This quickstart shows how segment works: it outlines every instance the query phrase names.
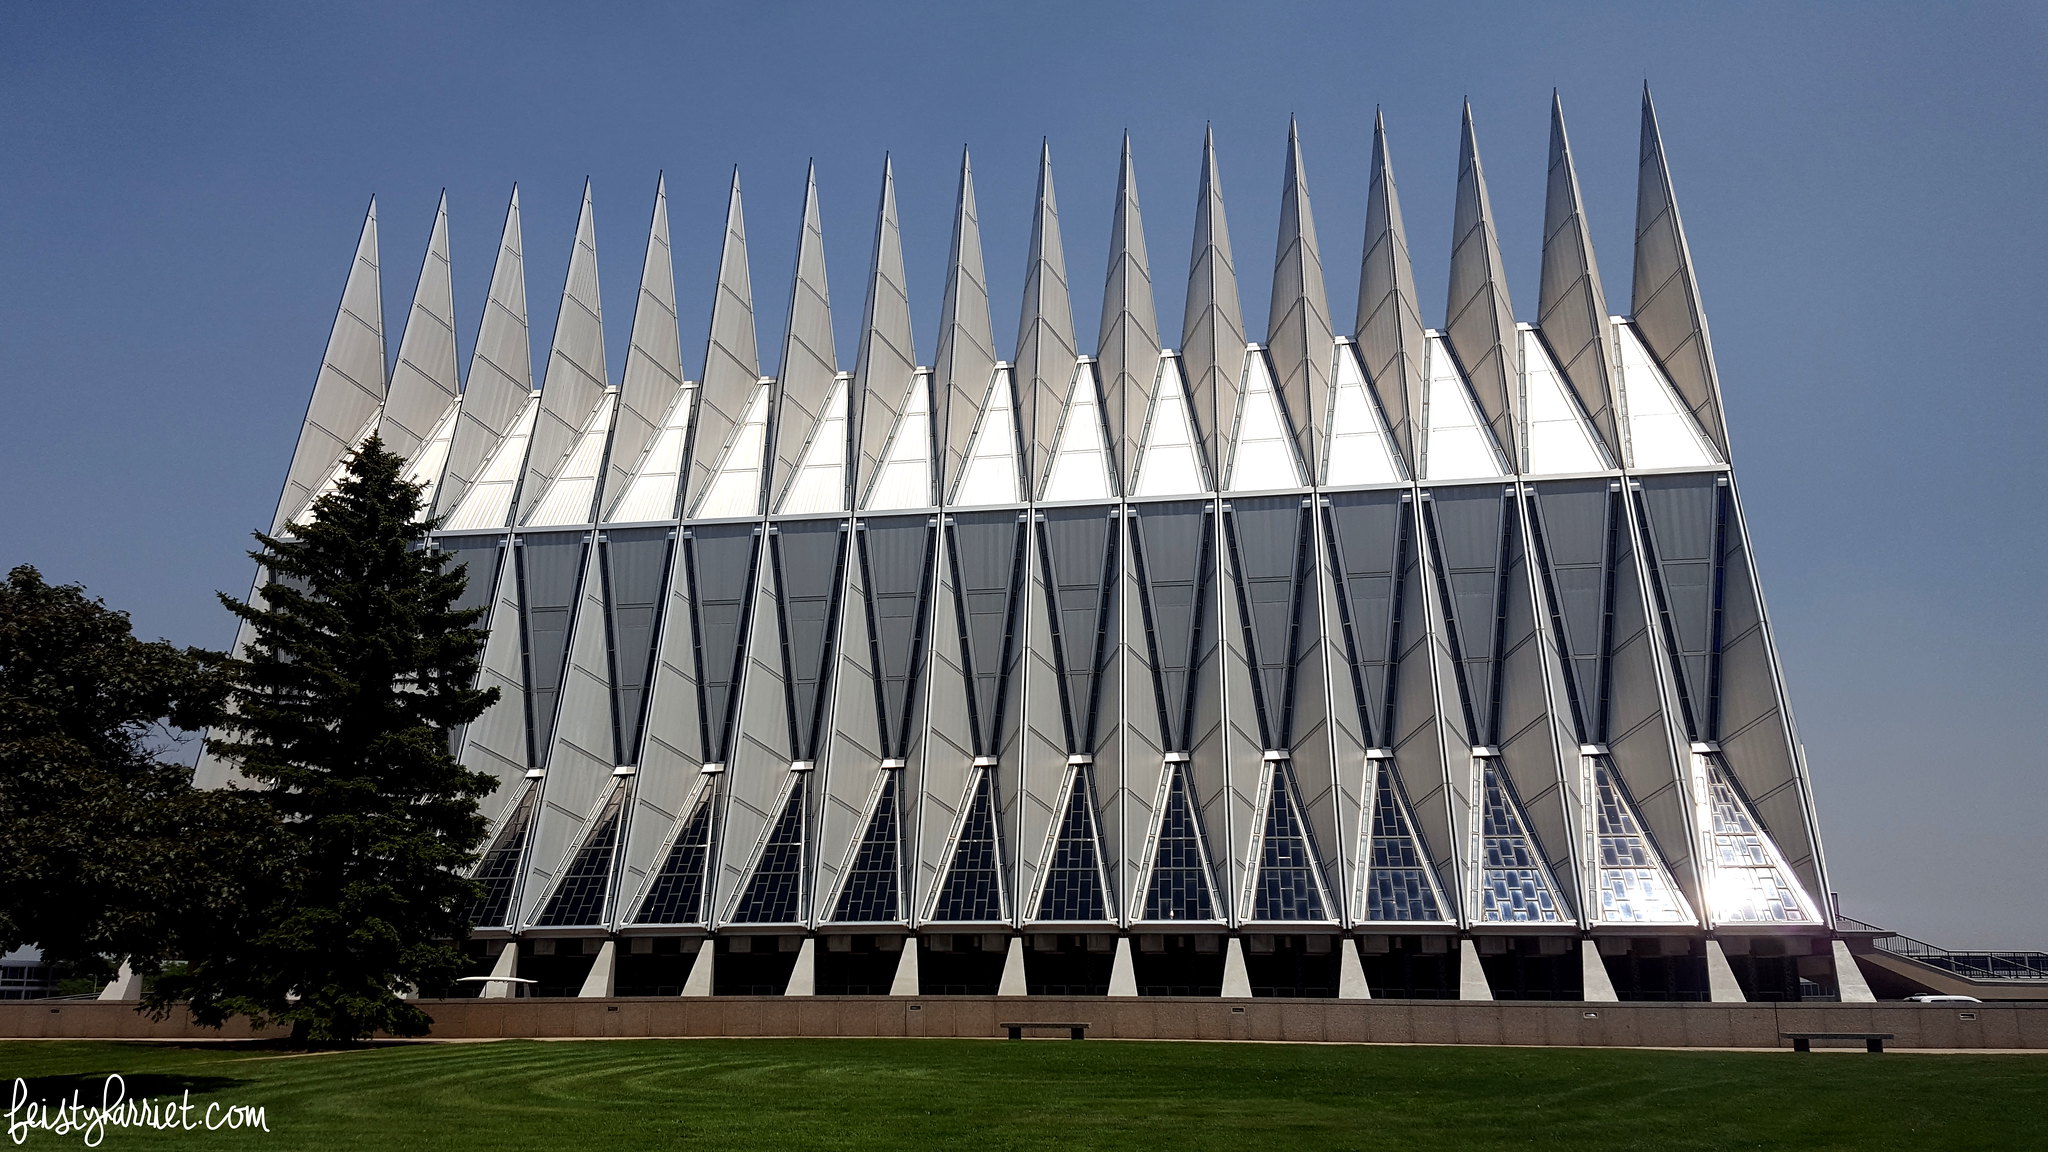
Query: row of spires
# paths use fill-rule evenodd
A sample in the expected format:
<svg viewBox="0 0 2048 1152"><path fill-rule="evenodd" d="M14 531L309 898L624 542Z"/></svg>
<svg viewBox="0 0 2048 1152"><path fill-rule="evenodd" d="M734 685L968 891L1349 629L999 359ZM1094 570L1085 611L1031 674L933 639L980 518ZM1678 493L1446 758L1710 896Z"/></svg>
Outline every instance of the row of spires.
<svg viewBox="0 0 2048 1152"><path fill-rule="evenodd" d="M276 524L280 528L305 508L338 459L372 427L405 457L439 454L435 511L453 511L525 411L532 388L518 194L514 188L467 382L458 382L444 193L395 366L385 379L374 200ZM920 386L891 166L886 158L858 354L851 374L837 368L814 168L807 176L803 223L767 457L773 508L795 478L803 446L820 431L836 389L850 385L848 508L857 507ZM1554 94L1537 326L1578 406L1614 461L1625 459L1608 315L1559 102ZM1469 105L1464 107L1449 291L1443 335L1511 471L1518 468L1520 348ZM1726 456L1719 390L1652 102L1644 90L1631 319L1641 340L1701 429ZM1351 335L1392 441L1412 476L1423 451L1424 333L1383 120L1376 113L1357 317ZM1290 123L1266 347L1286 422L1307 475L1323 476L1334 339L1298 130ZM1208 474L1221 476L1247 348L1213 135L1206 132L1178 367ZM1112 473L1129 486L1162 352L1128 135L1123 144L1095 369ZM1013 372L1023 481L1036 493L1044 481L1076 368L1077 349L1049 150L1043 147ZM938 492L951 491L962 473L997 365L970 160L963 155L930 398ZM589 183L516 501L522 516L540 500L608 390ZM703 375L696 383L680 508L697 506L762 385L739 178L734 172ZM627 358L613 415L605 492L624 492L683 390L664 180L658 184Z"/></svg>

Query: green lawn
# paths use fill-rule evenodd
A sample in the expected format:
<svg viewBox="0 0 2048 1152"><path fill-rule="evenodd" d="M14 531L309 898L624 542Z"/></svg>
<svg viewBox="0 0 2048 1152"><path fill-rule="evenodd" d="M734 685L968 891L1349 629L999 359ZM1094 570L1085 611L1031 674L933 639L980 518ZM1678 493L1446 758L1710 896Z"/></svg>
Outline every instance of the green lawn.
<svg viewBox="0 0 2048 1152"><path fill-rule="evenodd" d="M101 1149L188 1147L464 1149L1062 1149L1440 1149L1969 1149L2048 1148L2048 1056L1758 1053L1048 1041L876 1040L643 1040L412 1045L305 1055L259 1046L0 1041L0 1091L27 1076L32 1098L67 1097L75 1085L94 1103L105 1072L123 1072L136 1092L263 1106L269 1133L108 1131ZM24 1148L84 1147L80 1137L31 1132Z"/></svg>

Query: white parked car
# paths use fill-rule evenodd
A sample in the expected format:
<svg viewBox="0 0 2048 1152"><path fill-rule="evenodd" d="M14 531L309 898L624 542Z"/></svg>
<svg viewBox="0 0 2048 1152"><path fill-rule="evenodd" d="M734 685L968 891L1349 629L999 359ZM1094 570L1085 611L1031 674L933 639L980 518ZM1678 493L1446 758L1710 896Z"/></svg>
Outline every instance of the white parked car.
<svg viewBox="0 0 2048 1152"><path fill-rule="evenodd" d="M1969 1003L1974 1004L1983 1002L1978 998L1965 995L1929 994L1919 994L1906 997L1906 1001L1921 1003Z"/></svg>

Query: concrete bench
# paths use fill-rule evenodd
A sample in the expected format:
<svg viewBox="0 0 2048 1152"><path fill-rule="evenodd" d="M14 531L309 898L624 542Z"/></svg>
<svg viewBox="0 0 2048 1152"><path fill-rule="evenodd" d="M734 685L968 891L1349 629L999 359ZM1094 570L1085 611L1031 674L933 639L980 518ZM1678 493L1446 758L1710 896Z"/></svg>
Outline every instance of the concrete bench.
<svg viewBox="0 0 2048 1152"><path fill-rule="evenodd" d="M1894 1034L1818 1032L1780 1032L1781 1038L1792 1040L1795 1052L1807 1052L1811 1050L1811 1040L1861 1040L1865 1042L1867 1051L1873 1053L1883 1053L1883 1042L1894 1038Z"/></svg>
<svg viewBox="0 0 2048 1152"><path fill-rule="evenodd" d="M1030 1021L1028 1022L1003 1022L999 1026L1006 1029L1008 1040L1022 1040L1023 1032L1027 1028L1050 1029L1064 1029L1069 1031L1071 1040L1085 1040L1086 1029L1091 1025L1083 1023Z"/></svg>

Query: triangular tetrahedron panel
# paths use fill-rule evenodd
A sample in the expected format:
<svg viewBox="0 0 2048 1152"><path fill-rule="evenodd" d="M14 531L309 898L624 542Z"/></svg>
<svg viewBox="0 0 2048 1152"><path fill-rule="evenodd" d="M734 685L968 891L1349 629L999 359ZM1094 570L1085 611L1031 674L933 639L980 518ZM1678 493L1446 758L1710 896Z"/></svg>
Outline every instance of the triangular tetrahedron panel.
<svg viewBox="0 0 2048 1152"><path fill-rule="evenodd" d="M955 219L934 367L941 415L942 489L950 489L958 483L970 441L983 408L977 403L986 390L996 363L970 159L963 148Z"/></svg>
<svg viewBox="0 0 2048 1152"><path fill-rule="evenodd" d="M1118 202L1111 228L1110 261L1100 322L1099 372L1113 452L1119 468L1119 488L1133 475L1140 422L1146 417L1158 367L1160 344L1145 240L1129 142L1126 133L1118 181Z"/></svg>
<svg viewBox="0 0 2048 1152"><path fill-rule="evenodd" d="M323 359L271 530L273 536L282 534L286 525L300 517L313 500L321 483L361 440L362 430L373 428L387 391L376 208L374 200L368 211Z"/></svg>
<svg viewBox="0 0 2048 1152"><path fill-rule="evenodd" d="M505 926L510 914L528 832L538 797L538 781L527 784L525 792L481 859L473 878L483 890L469 909L466 917L472 924L483 927Z"/></svg>
<svg viewBox="0 0 2048 1152"><path fill-rule="evenodd" d="M1469 731L1477 744L1497 744L1500 629L1504 626L1509 569L1519 553L1512 491L1492 486L1435 489L1426 505L1426 515L1456 674Z"/></svg>
<svg viewBox="0 0 2048 1152"><path fill-rule="evenodd" d="M1480 906L1483 923L1563 923L1568 920L1555 885L1509 785L1490 762L1482 766L1483 806L1481 816Z"/></svg>
<svg viewBox="0 0 2048 1152"><path fill-rule="evenodd" d="M1307 188L1298 131L1291 122L1268 321L1267 344L1278 388L1294 421L1293 429L1299 457L1310 474L1318 474L1325 461L1323 420L1330 401L1330 352L1333 336L1313 213Z"/></svg>
<svg viewBox="0 0 2048 1152"><path fill-rule="evenodd" d="M1286 498L1230 501L1225 504L1225 522L1241 623L1252 672L1253 699L1266 749L1289 748L1293 743L1292 716L1296 667L1303 645L1304 605L1313 558L1313 535L1309 509L1305 500Z"/></svg>
<svg viewBox="0 0 2048 1152"><path fill-rule="evenodd" d="M783 515L843 512L847 510L849 433L848 428L848 381L843 377L835 381L814 434L799 458L794 474L776 511Z"/></svg>
<svg viewBox="0 0 2048 1152"><path fill-rule="evenodd" d="M420 507L416 519L423 522L431 518L440 484L443 478L460 412L460 404L458 400L450 403L430 432L426 440L408 462L404 476L405 482L421 487Z"/></svg>
<svg viewBox="0 0 2048 1152"><path fill-rule="evenodd" d="M900 920L901 878L900 820L898 794L900 774L886 769L865 830L855 849L853 860L847 869L831 920L841 922L891 922Z"/></svg>
<svg viewBox="0 0 2048 1152"><path fill-rule="evenodd" d="M1383 118L1376 114L1365 240L1355 331L1359 356L1383 406L1399 452L1412 471L1417 471L1424 365L1424 330L1416 300L1414 280L1395 183L1392 175Z"/></svg>
<svg viewBox="0 0 2048 1152"><path fill-rule="evenodd" d="M731 750L738 690L745 663L748 626L758 566L758 531L756 525L742 523L698 526L686 534L685 557L690 573L703 751L705 763L725 763Z"/></svg>
<svg viewBox="0 0 2048 1152"><path fill-rule="evenodd" d="M705 519L760 515L764 498L765 463L772 384L759 384L743 418L734 428L733 434L693 515Z"/></svg>
<svg viewBox="0 0 2048 1152"><path fill-rule="evenodd" d="M1721 462L1719 454L1687 410L1663 370L1655 363L1632 323L1616 324L1621 363L1620 381L1626 415L1632 467L1640 470L1714 467Z"/></svg>
<svg viewBox="0 0 2048 1152"><path fill-rule="evenodd" d="M1426 426L1423 437L1423 480L1434 482L1502 476L1509 471L1505 459L1445 341L1437 336L1426 338Z"/></svg>
<svg viewBox="0 0 2048 1152"><path fill-rule="evenodd" d="M423 445L429 441L436 420L449 411L459 392L455 327L449 257L446 193L442 193L428 247L406 322L378 429L388 451L415 462Z"/></svg>
<svg viewBox="0 0 2048 1152"><path fill-rule="evenodd" d="M1098 508L1045 509L1039 537L1054 658L1068 753L1087 753L1094 747L1104 677L1112 657L1113 592L1116 586L1116 513Z"/></svg>
<svg viewBox="0 0 2048 1152"><path fill-rule="evenodd" d="M1290 426L1290 414L1285 410L1263 353L1255 350L1247 353L1244 362L1244 388L1240 398L1232 440L1230 464L1226 474L1225 491L1252 491L1297 487L1305 483Z"/></svg>
<svg viewBox="0 0 2048 1152"><path fill-rule="evenodd" d="M1209 639L1206 634L1213 610L1208 601L1213 577L1213 520L1208 503L1173 503L1134 506L1131 525L1137 569L1140 608L1144 616L1147 645L1146 664L1153 676L1163 738L1169 750L1188 751L1193 734L1197 671Z"/></svg>
<svg viewBox="0 0 2048 1152"><path fill-rule="evenodd" d="M680 924L701 922L707 863L712 832L714 791L706 787L687 823L679 832L654 879L635 919L638 924Z"/></svg>
<svg viewBox="0 0 2048 1152"><path fill-rule="evenodd" d="M570 634L584 571L588 537L579 531L523 534L517 538L515 552L516 576L520 584L521 629L526 689L530 766L542 766L551 742L561 686L566 672Z"/></svg>
<svg viewBox="0 0 2048 1152"><path fill-rule="evenodd" d="M917 706L917 689L923 669L930 615L926 609L932 592L936 532L924 518L894 518L861 522L857 540L875 676L882 757L899 759L908 757Z"/></svg>
<svg viewBox="0 0 2048 1152"><path fill-rule="evenodd" d="M1091 791L1085 770L1073 771L1062 815L1052 834L1036 916L1037 920L1066 921L1099 921L1109 918L1106 885L1101 865L1102 857Z"/></svg>
<svg viewBox="0 0 2048 1152"><path fill-rule="evenodd" d="M931 377L920 371L911 383L895 426L885 447L871 487L863 506L868 511L927 507L935 504L933 474L932 440Z"/></svg>
<svg viewBox="0 0 2048 1152"><path fill-rule="evenodd" d="M802 476L801 461L824 428L828 403L844 389L838 373L814 169L808 176L803 223L778 384L774 437L772 482L777 506L786 502L790 487ZM844 501L843 470L841 496L829 510L837 511ZM837 431L843 442L846 432L843 412ZM838 456L845 459L843 443Z"/></svg>
<svg viewBox="0 0 2048 1152"><path fill-rule="evenodd" d="M1322 920L1328 918L1319 874L1305 823L1295 800L1290 771L1283 760L1272 763L1266 800L1264 825L1253 880L1250 919L1260 921Z"/></svg>
<svg viewBox="0 0 2048 1152"><path fill-rule="evenodd" d="M1705 757L1711 824L1713 876L1709 891L1711 921L1715 924L1817 924L1821 920L1812 899L1799 883L1778 848L1758 822L1746 800L1736 788L1716 756Z"/></svg>
<svg viewBox="0 0 2048 1152"><path fill-rule="evenodd" d="M522 471L540 404L538 396L532 396L475 479L465 490L461 500L442 527L449 531L502 529L509 526L512 502L520 484Z"/></svg>
<svg viewBox="0 0 2048 1152"><path fill-rule="evenodd" d="M1606 304L1563 120L1560 101L1554 93L1537 321L1548 344L1557 351L1559 373L1611 452L1618 455L1620 446L1611 386L1611 350L1607 335Z"/></svg>
<svg viewBox="0 0 2048 1152"><path fill-rule="evenodd" d="M601 535L600 566L604 582L617 765L638 764L648 695L655 671L662 612L667 596L673 541L670 529L616 529Z"/></svg>
<svg viewBox="0 0 2048 1152"><path fill-rule="evenodd" d="M986 769L975 772L972 795L955 836L950 867L937 893L932 919L942 921L992 922L1007 919L999 841L991 775Z"/></svg>
<svg viewBox="0 0 2048 1152"><path fill-rule="evenodd" d="M1237 285L1212 131L1206 134L1181 338L1182 365L1194 411L1194 422L1205 447L1204 457L1211 475L1225 474L1227 425L1236 418L1245 344Z"/></svg>
<svg viewBox="0 0 2048 1152"><path fill-rule="evenodd" d="M967 691L967 705L977 756L997 756L1001 742L1009 673L1016 641L1026 537L1024 517L1009 513L959 514L945 537L955 596L955 620L959 631Z"/></svg>
<svg viewBox="0 0 2048 1152"><path fill-rule="evenodd" d="M1327 497L1324 516L1344 650L1368 745L1384 748L1394 745L1393 677L1401 652L1408 642L1400 613L1405 591L1403 584L1414 553L1413 502L1405 492L1384 490L1376 492L1334 493Z"/></svg>
<svg viewBox="0 0 2048 1152"><path fill-rule="evenodd" d="M909 384L916 376L914 346L891 164L885 159L870 275L852 391L848 411L859 438L854 491L862 495L874 484L888 440L896 431ZM913 507L931 503L930 461L927 457L923 488L927 497ZM929 404L923 432L929 456Z"/></svg>
<svg viewBox="0 0 2048 1152"><path fill-rule="evenodd" d="M1159 360L1156 385L1144 427L1132 495L1140 497L1195 495L1209 490L1199 435L1193 422L1179 357L1167 357Z"/></svg>
<svg viewBox="0 0 2048 1152"><path fill-rule="evenodd" d="M1725 453L1727 443L1709 335L1701 308L1692 263L1661 142L1654 108L1646 87L1643 98L1631 314L1647 345L1670 371L1685 407Z"/></svg>
<svg viewBox="0 0 2048 1152"><path fill-rule="evenodd" d="M469 487L531 397L533 389L518 195L515 188L508 206L487 299L462 392L461 405L438 493L435 514L446 517L462 502ZM514 482L523 463L523 446L519 458L512 463Z"/></svg>
<svg viewBox="0 0 2048 1152"><path fill-rule="evenodd" d="M1218 919L1205 839L1184 769L1179 765L1168 765L1165 773L1164 794L1161 800L1142 918L1148 921L1202 921Z"/></svg>
<svg viewBox="0 0 2048 1152"><path fill-rule="evenodd" d="M1051 454L1064 409L1061 394L1072 378L1077 351L1048 145L1042 145L1037 200L1027 260L1027 272L1016 350L1016 379L1021 408L1020 424L1026 452L1025 473L1028 487L1034 490L1047 484Z"/></svg>
<svg viewBox="0 0 2048 1152"><path fill-rule="evenodd" d="M1444 341L1454 350L1483 418L1510 466L1518 457L1513 420L1517 379L1515 326L1496 231L1468 104L1464 114Z"/></svg>
<svg viewBox="0 0 2048 1152"><path fill-rule="evenodd" d="M595 518L598 489L617 402L616 394L608 394L601 399L557 473L548 483L546 493L528 515L524 524L528 527L554 527L590 523Z"/></svg>
<svg viewBox="0 0 2048 1152"><path fill-rule="evenodd" d="M1111 457L1103 423L1094 364L1085 362L1076 365L1040 498L1047 501L1108 500L1115 497Z"/></svg>
<svg viewBox="0 0 2048 1152"><path fill-rule="evenodd" d="M750 880L733 912L733 923L789 923L798 921L802 916L805 851L805 781L809 773L794 773L779 817L763 842Z"/></svg>
<svg viewBox="0 0 2048 1152"><path fill-rule="evenodd" d="M1647 550L1652 586L1662 617L1668 650L1673 654L1681 704L1691 740L1718 740L1719 658L1717 628L1721 615L1733 498L1724 476L1707 474L1649 477L1641 481L1637 506Z"/></svg>
<svg viewBox="0 0 2048 1152"><path fill-rule="evenodd" d="M1583 743L1608 743L1608 716L1610 709L1609 664L1623 533L1627 532L1619 483L1602 480L1552 482L1529 487L1532 536L1536 544L1545 591L1579 740Z"/></svg>
<svg viewBox="0 0 2048 1152"><path fill-rule="evenodd" d="M519 497L519 515L529 517L561 471L608 389L593 212L587 180L541 394L541 407L534 429ZM587 522L592 516L587 511L578 519Z"/></svg>
<svg viewBox="0 0 2048 1152"><path fill-rule="evenodd" d="M1324 483L1332 487L1391 484L1405 480L1384 416L1368 388L1353 346L1337 348L1335 382L1328 428L1329 441Z"/></svg>
<svg viewBox="0 0 2048 1152"><path fill-rule="evenodd" d="M709 503L708 494L719 471L733 462L727 449L762 392L740 182L735 170L730 189L716 295L712 306L709 337L697 402L685 507ZM759 460L767 451L766 443L757 443L749 450L755 454L756 483L744 514L756 514L760 499Z"/></svg>
<svg viewBox="0 0 2048 1152"><path fill-rule="evenodd" d="M793 758L805 761L815 760L823 740L830 680L836 657L840 595L844 574L846 524L833 520L788 521L777 525L771 536L778 594L778 621L786 667L784 679Z"/></svg>
<svg viewBox="0 0 2048 1152"><path fill-rule="evenodd" d="M683 387L676 395L669 410L606 518L610 523L631 523L675 519L679 514L680 491L684 473L689 420L695 396L695 388Z"/></svg>
<svg viewBox="0 0 2048 1152"><path fill-rule="evenodd" d="M1519 335L1524 366L1522 414L1526 439L1524 475L1553 475L1599 471L1611 466L1576 398L1571 395L1541 336L1525 329Z"/></svg>
<svg viewBox="0 0 2048 1152"><path fill-rule="evenodd" d="M615 422L604 489L605 498L616 506L636 475L647 471L643 463L650 446L665 430L662 424L684 386L671 247L669 237L665 180L659 176L620 390L620 410ZM672 507L675 501L672 482L665 505ZM667 518L674 513L665 512L660 516L636 517L640 519ZM618 515L615 509L612 520L634 519Z"/></svg>
<svg viewBox="0 0 2048 1152"><path fill-rule="evenodd" d="M980 419L963 463L951 504L957 506L1012 504L1022 501L1013 372L1000 366L991 375Z"/></svg>
<svg viewBox="0 0 2048 1152"><path fill-rule="evenodd" d="M613 791L602 812L564 873L537 924L542 927L594 925L602 921L612 876L621 812L626 796L626 787L621 783Z"/></svg>
<svg viewBox="0 0 2048 1152"><path fill-rule="evenodd" d="M1693 918L1619 780L1602 758L1593 763L1596 798L1596 831L1600 858L1598 888L1601 919L1607 923L1692 924Z"/></svg>
<svg viewBox="0 0 2048 1152"><path fill-rule="evenodd" d="M1363 882L1364 919L1369 922L1441 922L1447 919L1428 859L1392 771L1380 769L1367 825L1366 866Z"/></svg>

